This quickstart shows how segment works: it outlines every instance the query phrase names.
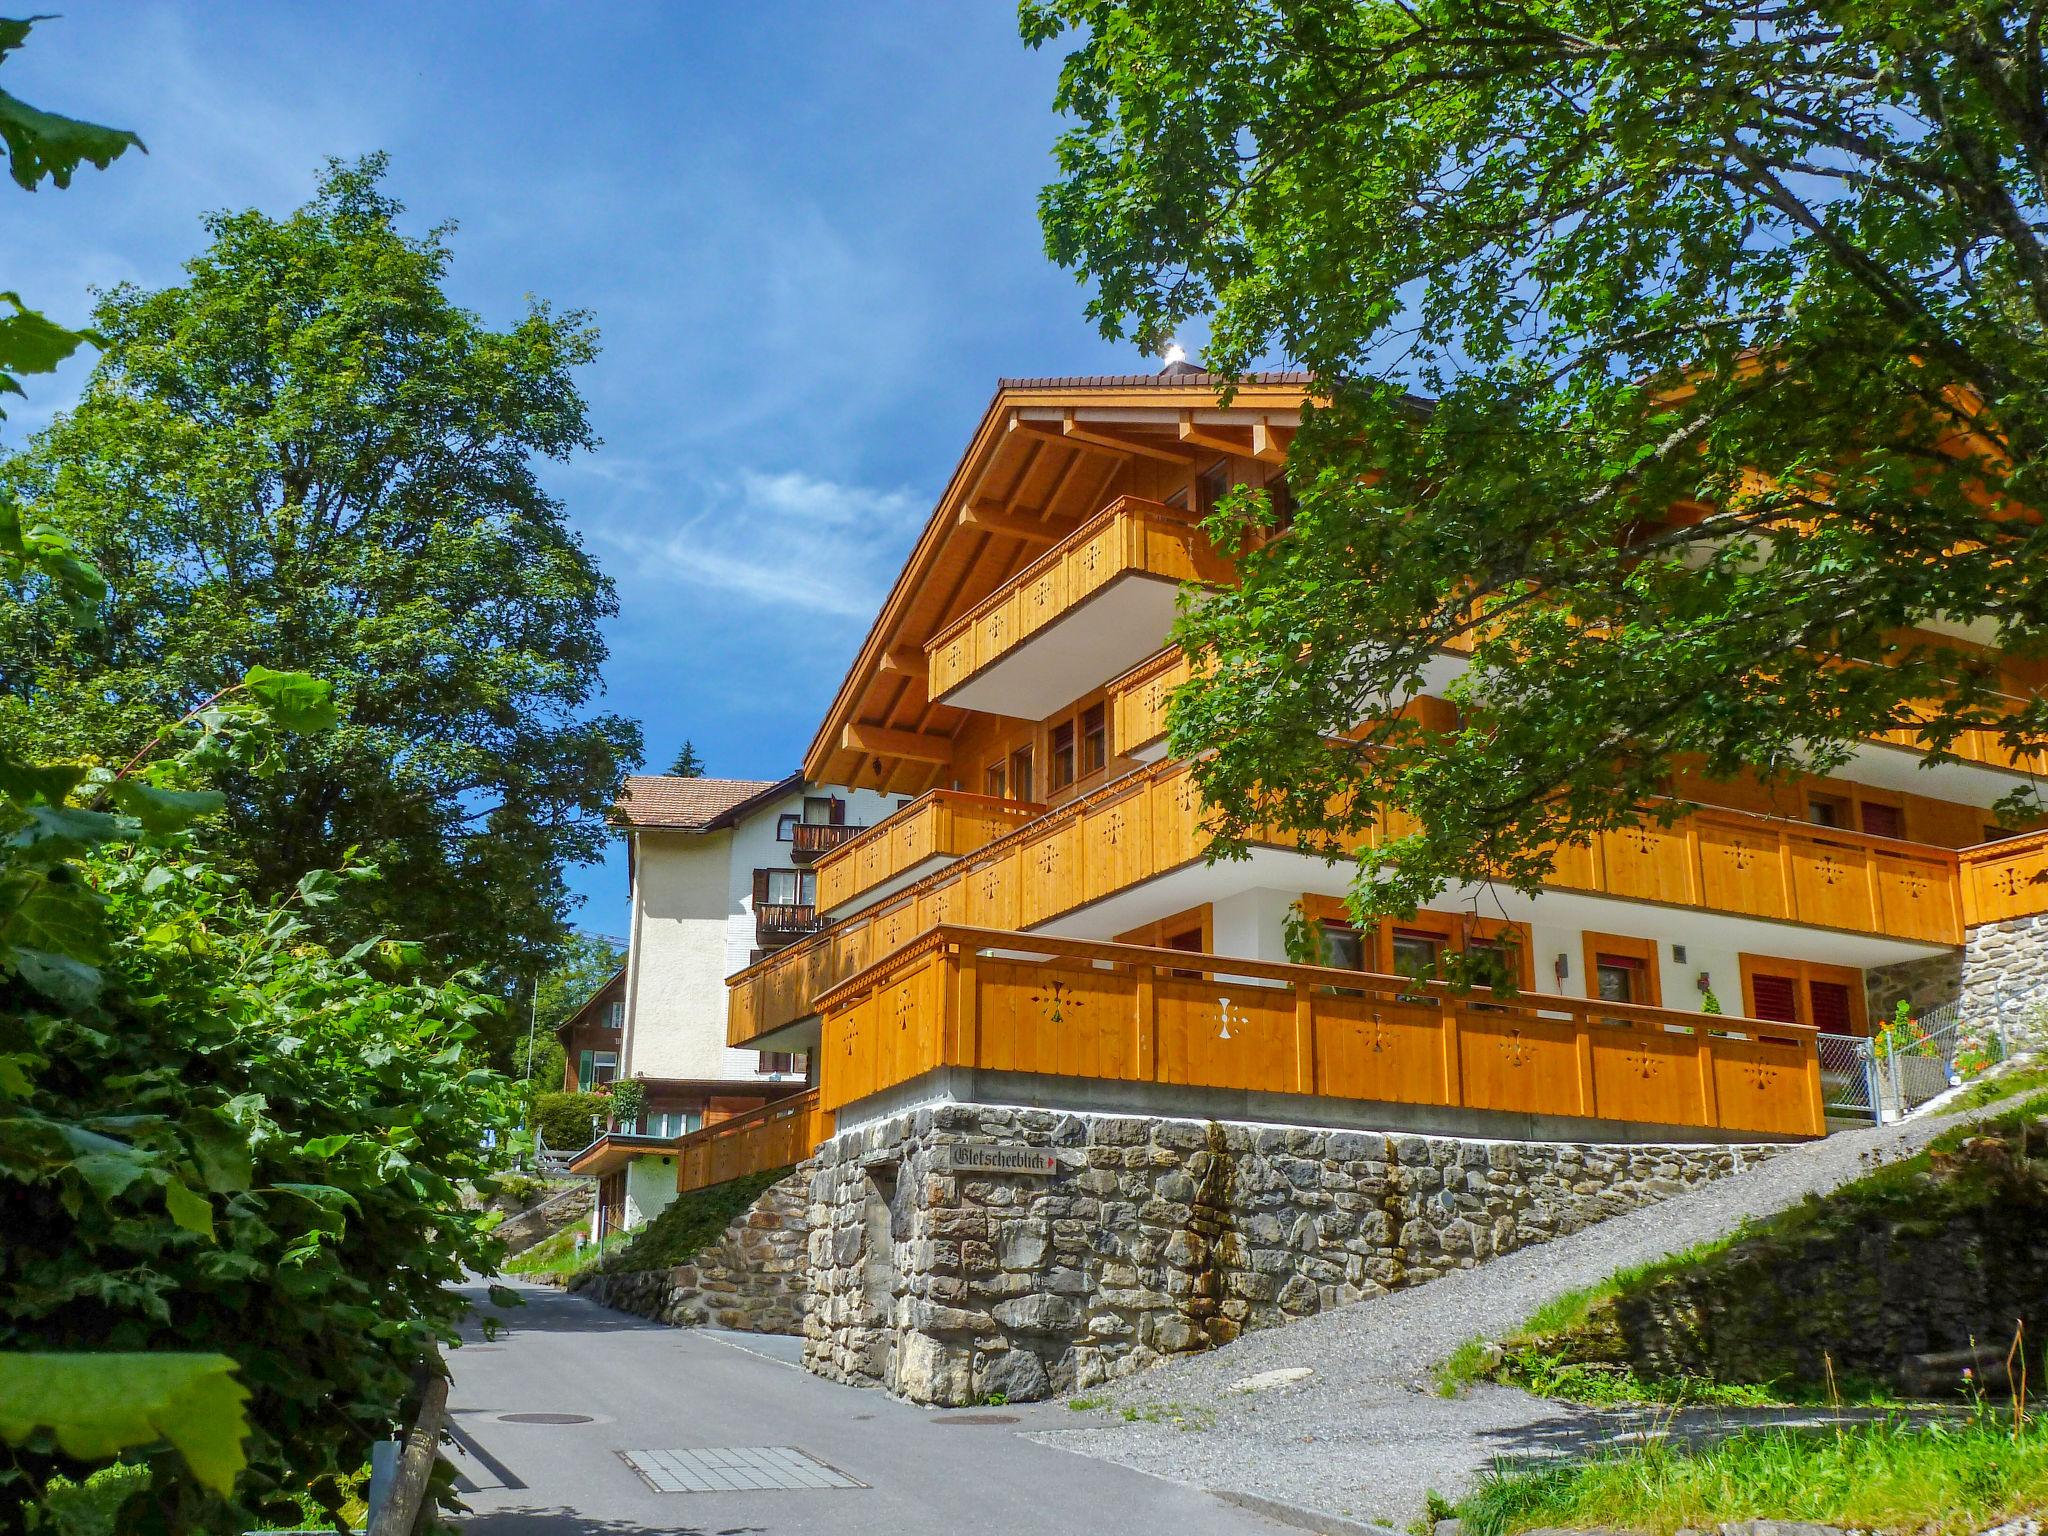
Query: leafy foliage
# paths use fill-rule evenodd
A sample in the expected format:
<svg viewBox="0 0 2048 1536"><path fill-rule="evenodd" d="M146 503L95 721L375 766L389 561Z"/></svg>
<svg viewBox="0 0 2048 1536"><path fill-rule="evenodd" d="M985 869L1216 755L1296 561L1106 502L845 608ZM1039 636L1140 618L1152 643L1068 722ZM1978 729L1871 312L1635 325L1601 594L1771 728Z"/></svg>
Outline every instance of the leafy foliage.
<svg viewBox="0 0 2048 1536"><path fill-rule="evenodd" d="M536 1134L553 1150L567 1152L580 1150L592 1141L593 1124L602 1126L611 1103L607 1095L578 1092L554 1092L537 1095L534 1100L532 1123Z"/></svg>
<svg viewBox="0 0 2048 1536"><path fill-rule="evenodd" d="M318 931L342 944L397 931L431 942L438 962L533 975L565 935L563 865L601 851L604 808L640 749L637 725L589 710L605 651L598 627L616 600L534 474L535 458L566 459L594 443L572 373L596 354L588 317L535 305L509 329L493 330L446 298L447 230L407 236L375 158L329 166L311 203L282 219L247 210L209 217L210 246L187 264L185 283L150 293L125 284L104 294L94 316L105 349L84 397L4 470L25 519L62 532L87 559L116 578L103 614L84 621L44 579L0 598L0 747L92 761L108 742L132 741L261 665L331 679L337 727L280 741L269 773L226 764L216 779L230 810L212 838L221 862L259 893L282 898L306 869L338 866L353 849L385 871L317 914ZM290 700L265 700L291 726Z"/></svg>
<svg viewBox="0 0 2048 1536"><path fill-rule="evenodd" d="M606 1259L607 1270L661 1269L690 1262L753 1204L762 1192L790 1173L789 1168L754 1173L710 1187L681 1194L635 1234L625 1248Z"/></svg>
<svg viewBox="0 0 2048 1536"><path fill-rule="evenodd" d="M213 655L162 695L177 707L130 706L107 677L92 716L58 721L50 695L24 700L0 749L0 1194L0 1446L0 1531L71 1529L86 1505L125 1532L229 1531L344 1503L373 1439L386 1435L436 1341L451 1341L462 1305L448 1283L498 1258L484 1219L464 1212L457 1181L491 1184L480 1153L485 1128L506 1122L504 1081L478 1064L477 1027L498 1005L462 982L419 980L420 948L369 937L339 955L318 942L313 915L373 881L374 870L343 857L261 897L203 852L200 833L224 839L222 783L267 785L289 765L287 734L332 731L338 716L328 684L306 674ZM83 646L134 620L66 529L24 516L11 491L0 490L0 585ZM0 100L0 122L17 182L66 181L78 163L103 164L133 139ZM0 380L51 366L72 346L12 301L14 322L0 321ZM147 445L106 440L108 474L143 463ZM73 742L78 762L44 762L31 751L61 738ZM0 53L19 45L28 24L0 21Z"/></svg>
<svg viewBox="0 0 2048 1536"><path fill-rule="evenodd" d="M1974 727L2022 750L2048 741L2048 700L2034 691L2048 634L2048 524L2010 511L2048 502L2047 58L2028 12L1987 0L1654 0L1620 9L1592 0L1489 5L1469 0L1027 0L1023 31L1034 46L1073 34L1056 104L1072 116L1042 208L1049 251L1096 286L1090 310L1105 332L1155 341L1190 323L1209 326L1208 362L1230 376L1275 355L1311 370L1321 397L1290 450L1291 534L1273 539L1263 493L1227 498L1216 533L1245 547L1242 586L1187 613L1179 635L1213 662L1176 699L1170 736L1218 812L1226 856L1270 824L1315 850L1349 850L1392 809L1422 822L1361 855L1355 902L1373 912L1412 910L1453 880L1540 884L1555 844L1675 807L1660 798L1679 763L1718 777L1832 769L1870 734L1916 729L1938 758ZM1468 647L1455 724L1402 712L1446 652Z"/></svg>

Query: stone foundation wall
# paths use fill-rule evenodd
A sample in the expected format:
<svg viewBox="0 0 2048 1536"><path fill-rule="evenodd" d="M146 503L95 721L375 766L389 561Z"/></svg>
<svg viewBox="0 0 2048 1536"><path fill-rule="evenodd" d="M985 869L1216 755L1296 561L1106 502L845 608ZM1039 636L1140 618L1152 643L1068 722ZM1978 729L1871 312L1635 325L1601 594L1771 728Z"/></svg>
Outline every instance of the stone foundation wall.
<svg viewBox="0 0 2048 1536"><path fill-rule="evenodd" d="M1951 953L1864 970L1867 1016L1873 1030L1891 1021L1899 1001L1905 1000L1915 1017L1956 1002L1963 992L1964 955Z"/></svg>
<svg viewBox="0 0 2048 1536"><path fill-rule="evenodd" d="M665 1269L604 1273L585 1271L570 1288L608 1306L675 1326L714 1326L740 1331L794 1335L803 1332L808 1289L807 1260L810 1176L807 1165L767 1188L745 1212L689 1263Z"/></svg>
<svg viewBox="0 0 2048 1536"><path fill-rule="evenodd" d="M2015 1049L2048 1049L2048 916L2036 915L1981 925L1967 933L1961 973L1961 1014L1966 1022L2002 1022Z"/></svg>
<svg viewBox="0 0 2048 1536"><path fill-rule="evenodd" d="M1740 1169L1775 1149L1720 1146L1616 1146L1490 1141L961 1105L939 1105L887 1117L826 1142L810 1168L810 1307L805 1323L805 1364L828 1378L886 1388L918 1402L960 1405L1001 1395L1015 1402L1083 1389L1152 1363L1537 1243ZM1049 1149L1059 1162L1053 1177L952 1172L952 1147L976 1142Z"/></svg>

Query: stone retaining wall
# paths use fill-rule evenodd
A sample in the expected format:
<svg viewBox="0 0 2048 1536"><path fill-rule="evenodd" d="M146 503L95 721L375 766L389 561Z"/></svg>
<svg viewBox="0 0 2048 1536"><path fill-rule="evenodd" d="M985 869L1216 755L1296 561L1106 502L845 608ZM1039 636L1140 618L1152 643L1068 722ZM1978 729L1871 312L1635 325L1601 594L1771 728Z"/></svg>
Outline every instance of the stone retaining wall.
<svg viewBox="0 0 2048 1536"><path fill-rule="evenodd" d="M1167 1355L1220 1345L1247 1329L1272 1326L1554 1237L1748 1165L1774 1148L1717 1146L1607 1146L1474 1140L947 1104L893 1115L826 1142L810 1167L810 1301L804 1363L828 1378L886 1388L918 1402L961 1405L1000 1395L1016 1402L1077 1390L1142 1369ZM1050 1150L1059 1164L1053 1177L952 1172L952 1147L991 1142Z"/></svg>
<svg viewBox="0 0 2048 1536"><path fill-rule="evenodd" d="M2034 915L1981 925L1967 934L1961 969L1961 1015L1966 1022L2002 1022L2015 1049L2048 1049L2048 915Z"/></svg>
<svg viewBox="0 0 2048 1536"><path fill-rule="evenodd" d="M715 1326L740 1331L791 1335L803 1332L807 1288L807 1255L810 1174L806 1165L764 1190L754 1203L690 1263L664 1269L602 1273L587 1270L572 1282L570 1289L614 1308L675 1326Z"/></svg>

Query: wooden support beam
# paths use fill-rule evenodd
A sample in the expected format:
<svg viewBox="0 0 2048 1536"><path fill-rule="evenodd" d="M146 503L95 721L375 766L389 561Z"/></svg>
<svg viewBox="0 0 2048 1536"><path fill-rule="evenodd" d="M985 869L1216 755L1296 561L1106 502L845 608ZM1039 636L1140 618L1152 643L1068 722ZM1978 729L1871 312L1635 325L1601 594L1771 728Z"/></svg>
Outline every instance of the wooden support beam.
<svg viewBox="0 0 2048 1536"><path fill-rule="evenodd" d="M1016 516L1000 505L992 502L982 502L963 509L957 520L962 527L980 529L990 533L1038 545L1052 545L1065 536L1062 531L1025 517Z"/></svg>
<svg viewBox="0 0 2048 1536"><path fill-rule="evenodd" d="M1074 411L1068 410L1062 416L1062 434L1067 441L1092 444L1180 465L1195 463L1195 455L1186 451L1123 435L1096 424L1078 423Z"/></svg>
<svg viewBox="0 0 2048 1536"><path fill-rule="evenodd" d="M922 648L914 646L903 646L884 651L878 664L878 671L884 674L908 676L923 680L928 677L928 660Z"/></svg>
<svg viewBox="0 0 2048 1536"><path fill-rule="evenodd" d="M1124 455L1119 447L1066 436L1058 425L1051 422L1019 419L1013 415L1007 431L1015 435L1061 442L1085 455L1098 456L1113 462L1120 460Z"/></svg>
<svg viewBox="0 0 2048 1536"><path fill-rule="evenodd" d="M1179 440L1189 445L1241 457L1249 455L1251 451L1250 445L1243 439L1223 435L1225 428L1194 423L1192 410L1180 412L1178 431Z"/></svg>
<svg viewBox="0 0 2048 1536"><path fill-rule="evenodd" d="M842 745L849 750L934 764L950 763L952 756L952 747L949 738L913 731L908 731L850 722L843 728Z"/></svg>
<svg viewBox="0 0 2048 1536"><path fill-rule="evenodd" d="M1277 464L1284 463L1294 434L1292 429L1271 426L1262 419L1252 424L1252 457L1262 462Z"/></svg>

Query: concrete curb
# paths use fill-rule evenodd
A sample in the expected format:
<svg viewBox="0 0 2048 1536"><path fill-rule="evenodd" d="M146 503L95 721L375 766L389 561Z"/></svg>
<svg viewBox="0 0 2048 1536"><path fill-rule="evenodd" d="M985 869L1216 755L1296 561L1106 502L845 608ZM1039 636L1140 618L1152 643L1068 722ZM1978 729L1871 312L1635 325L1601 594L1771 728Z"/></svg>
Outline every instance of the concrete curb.
<svg viewBox="0 0 2048 1536"><path fill-rule="evenodd" d="M1327 1536L1404 1536L1391 1527L1377 1523L1357 1521L1250 1493L1218 1488L1205 1490L1218 1499L1282 1524Z"/></svg>

